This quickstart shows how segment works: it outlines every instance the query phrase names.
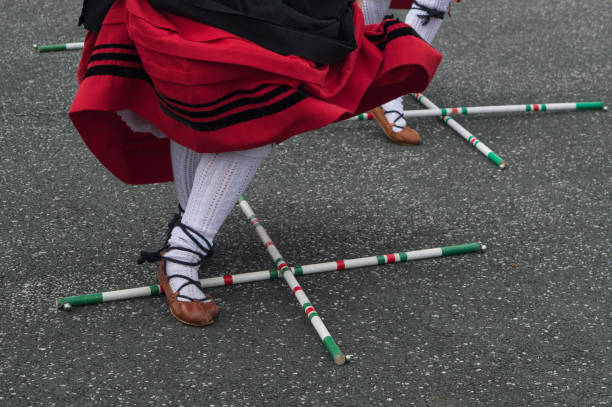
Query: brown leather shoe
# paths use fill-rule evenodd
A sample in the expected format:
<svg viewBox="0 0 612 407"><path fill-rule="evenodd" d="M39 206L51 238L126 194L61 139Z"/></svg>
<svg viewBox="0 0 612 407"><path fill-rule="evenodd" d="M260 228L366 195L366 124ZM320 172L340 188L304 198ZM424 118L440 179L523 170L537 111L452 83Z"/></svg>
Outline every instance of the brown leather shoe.
<svg viewBox="0 0 612 407"><path fill-rule="evenodd" d="M169 283L169 278L166 273L165 266L165 262L162 258L159 263L157 275L161 287L167 299L169 305L170 311L176 319L186 324L194 326L205 326L213 323L218 314L218 308L210 295L206 293L206 297L212 300L204 302L196 299L187 302L178 300L179 292L173 292ZM187 282L192 280L185 279Z"/></svg>
<svg viewBox="0 0 612 407"><path fill-rule="evenodd" d="M406 145L417 145L421 143L421 139L418 133L413 129L407 126L398 132L393 131L394 124L389 122L386 117L384 110L380 107L376 107L370 111L388 138L397 144Z"/></svg>

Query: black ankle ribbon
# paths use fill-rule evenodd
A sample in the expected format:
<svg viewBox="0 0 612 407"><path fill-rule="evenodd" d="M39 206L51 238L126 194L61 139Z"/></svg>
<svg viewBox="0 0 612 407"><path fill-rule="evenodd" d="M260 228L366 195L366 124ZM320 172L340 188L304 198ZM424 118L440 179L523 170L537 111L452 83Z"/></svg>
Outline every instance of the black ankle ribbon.
<svg viewBox="0 0 612 407"><path fill-rule="evenodd" d="M167 240L170 238L173 228L179 224L182 218L182 216L183 212L181 210L179 213L175 214L168 224L167 239ZM179 211L181 208L179 204L179 206Z"/></svg>
<svg viewBox="0 0 612 407"><path fill-rule="evenodd" d="M423 26L427 25L432 17L433 18L444 19L445 11L436 10L436 9L425 6L421 4L415 0L414 3L415 9L424 11L427 14L423 14L416 16L420 19L424 21Z"/></svg>
<svg viewBox="0 0 612 407"><path fill-rule="evenodd" d="M137 264L142 264L146 262L157 262L162 259L161 258L161 250L159 251L150 252L146 251L141 251L140 253L140 257L137 261Z"/></svg>
<svg viewBox="0 0 612 407"><path fill-rule="evenodd" d="M206 257L213 254L214 245L200 233L194 229L182 223L180 217L178 215L173 218L169 224L170 230L170 235L173 228L179 227L184 233L196 245L198 250L195 250L179 246L171 246L167 245L156 251L151 252L141 251L140 257L137 261L138 265L147 262L156 262L163 260L189 266L199 266ZM171 250L178 250L194 254L199 257L199 260L192 262L186 262L162 255L162 252L168 252Z"/></svg>

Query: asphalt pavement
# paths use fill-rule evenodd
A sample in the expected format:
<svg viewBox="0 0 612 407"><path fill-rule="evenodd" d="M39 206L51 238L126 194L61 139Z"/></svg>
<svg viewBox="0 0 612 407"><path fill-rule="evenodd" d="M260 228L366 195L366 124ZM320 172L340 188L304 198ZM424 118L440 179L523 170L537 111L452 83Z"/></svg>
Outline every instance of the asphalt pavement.
<svg viewBox="0 0 612 407"><path fill-rule="evenodd" d="M57 310L54 298L155 284L155 265L135 265L139 250L157 248L163 243L166 225L177 205L172 184L130 187L113 178L88 151L66 115L77 88L75 73L80 51L37 54L32 44L81 41L84 31L76 25L81 5L56 0L4 2L0 11L0 106L0 248L1 315L0 320L0 406L160 405L185 406L604 406L612 404L612 319L610 167L612 114L604 112L541 113L461 117L456 119L506 161L509 167L502 172L437 118L411 120L425 141L418 147L391 144L373 122L343 122L293 138L279 146L277 154L265 162L245 196L290 266L480 241L489 247L485 252L299 277L300 283L343 352L352 355L351 363L336 367L284 281L276 280L211 289L221 308L218 322L203 329L184 326L169 314L164 297L148 298ZM440 107L590 101L612 102L612 2L567 0L519 2L472 0L455 5L433 44L445 55L437 75L425 94ZM239 209L233 211L217 237L218 249L201 277L270 269L273 264ZM406 96L406 108L421 108Z"/></svg>

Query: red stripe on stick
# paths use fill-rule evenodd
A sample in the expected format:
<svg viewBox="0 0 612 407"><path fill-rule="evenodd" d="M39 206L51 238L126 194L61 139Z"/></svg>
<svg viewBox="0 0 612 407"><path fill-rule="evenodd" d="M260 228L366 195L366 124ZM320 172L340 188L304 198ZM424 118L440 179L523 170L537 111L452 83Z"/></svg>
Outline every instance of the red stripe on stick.
<svg viewBox="0 0 612 407"><path fill-rule="evenodd" d="M227 285L232 285L233 283L233 277L230 275L225 275L223 276L224 284Z"/></svg>
<svg viewBox="0 0 612 407"><path fill-rule="evenodd" d="M386 254L385 256L387 260L387 263L395 263L395 255L393 254Z"/></svg>
<svg viewBox="0 0 612 407"><path fill-rule="evenodd" d="M305 311L305 312L307 316L310 312L314 312L316 310L312 307L308 307Z"/></svg>
<svg viewBox="0 0 612 407"><path fill-rule="evenodd" d="M297 286L293 288L293 292L294 294L298 291L303 289L299 286Z"/></svg>
<svg viewBox="0 0 612 407"><path fill-rule="evenodd" d="M274 244L274 243L270 241L271 242L267 242L265 245L266 250L269 246L273 246Z"/></svg>
<svg viewBox="0 0 612 407"><path fill-rule="evenodd" d="M453 108L452 109L452 113L458 113L459 111L459 109L455 107Z"/></svg>
<svg viewBox="0 0 612 407"><path fill-rule="evenodd" d="M343 260L338 260L340 261L336 261L337 266L337 270L345 270L346 266Z"/></svg>
<svg viewBox="0 0 612 407"><path fill-rule="evenodd" d="M539 104L535 104L531 106L533 106L533 111L538 111L540 110L540 106Z"/></svg>
<svg viewBox="0 0 612 407"><path fill-rule="evenodd" d="M277 267L279 271L286 267L288 267L286 263L282 262L277 266Z"/></svg>

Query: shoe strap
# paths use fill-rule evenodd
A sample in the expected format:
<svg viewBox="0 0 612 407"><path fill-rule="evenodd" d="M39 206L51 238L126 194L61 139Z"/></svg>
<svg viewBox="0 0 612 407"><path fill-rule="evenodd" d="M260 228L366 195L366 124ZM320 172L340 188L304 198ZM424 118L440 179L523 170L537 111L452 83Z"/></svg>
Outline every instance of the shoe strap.
<svg viewBox="0 0 612 407"><path fill-rule="evenodd" d="M199 266L207 256L212 255L214 250L214 246L209 240L196 230L191 227L180 222L180 220L175 220L176 216L175 216L168 226L173 225L173 228L179 227L187 237L191 239L193 243L197 246L198 250L193 250L193 249L180 246L169 246L167 245L158 250L153 252L141 251L141 256L136 263L140 264L147 262L156 262L163 260L189 266ZM194 254L200 259L194 262L188 262L172 258L161 254L163 252L168 252L172 250L178 250Z"/></svg>
<svg viewBox="0 0 612 407"><path fill-rule="evenodd" d="M178 206L179 212L175 214L168 224L167 239L165 240L169 240L173 229L176 225L180 223L181 220L184 213L184 211L180 204Z"/></svg>
<svg viewBox="0 0 612 407"><path fill-rule="evenodd" d="M393 113L397 114L397 117L393 120L392 125L392 127L395 127L399 129L403 129L403 127L399 126L396 124L398 120L403 119L404 119L404 113L397 110L388 110L388 111L383 109L383 110L385 114L389 113Z"/></svg>
<svg viewBox="0 0 612 407"><path fill-rule="evenodd" d="M194 280L188 277L183 275L177 274L178 275L167 276L168 280L178 277L183 279L187 281L179 287L176 291L178 293L177 296L188 300L192 302L196 300L196 299L179 293L185 286L193 285L197 287L205 297L204 299L197 299L202 302L210 301L211 299L207 297L205 292L199 280Z"/></svg>

